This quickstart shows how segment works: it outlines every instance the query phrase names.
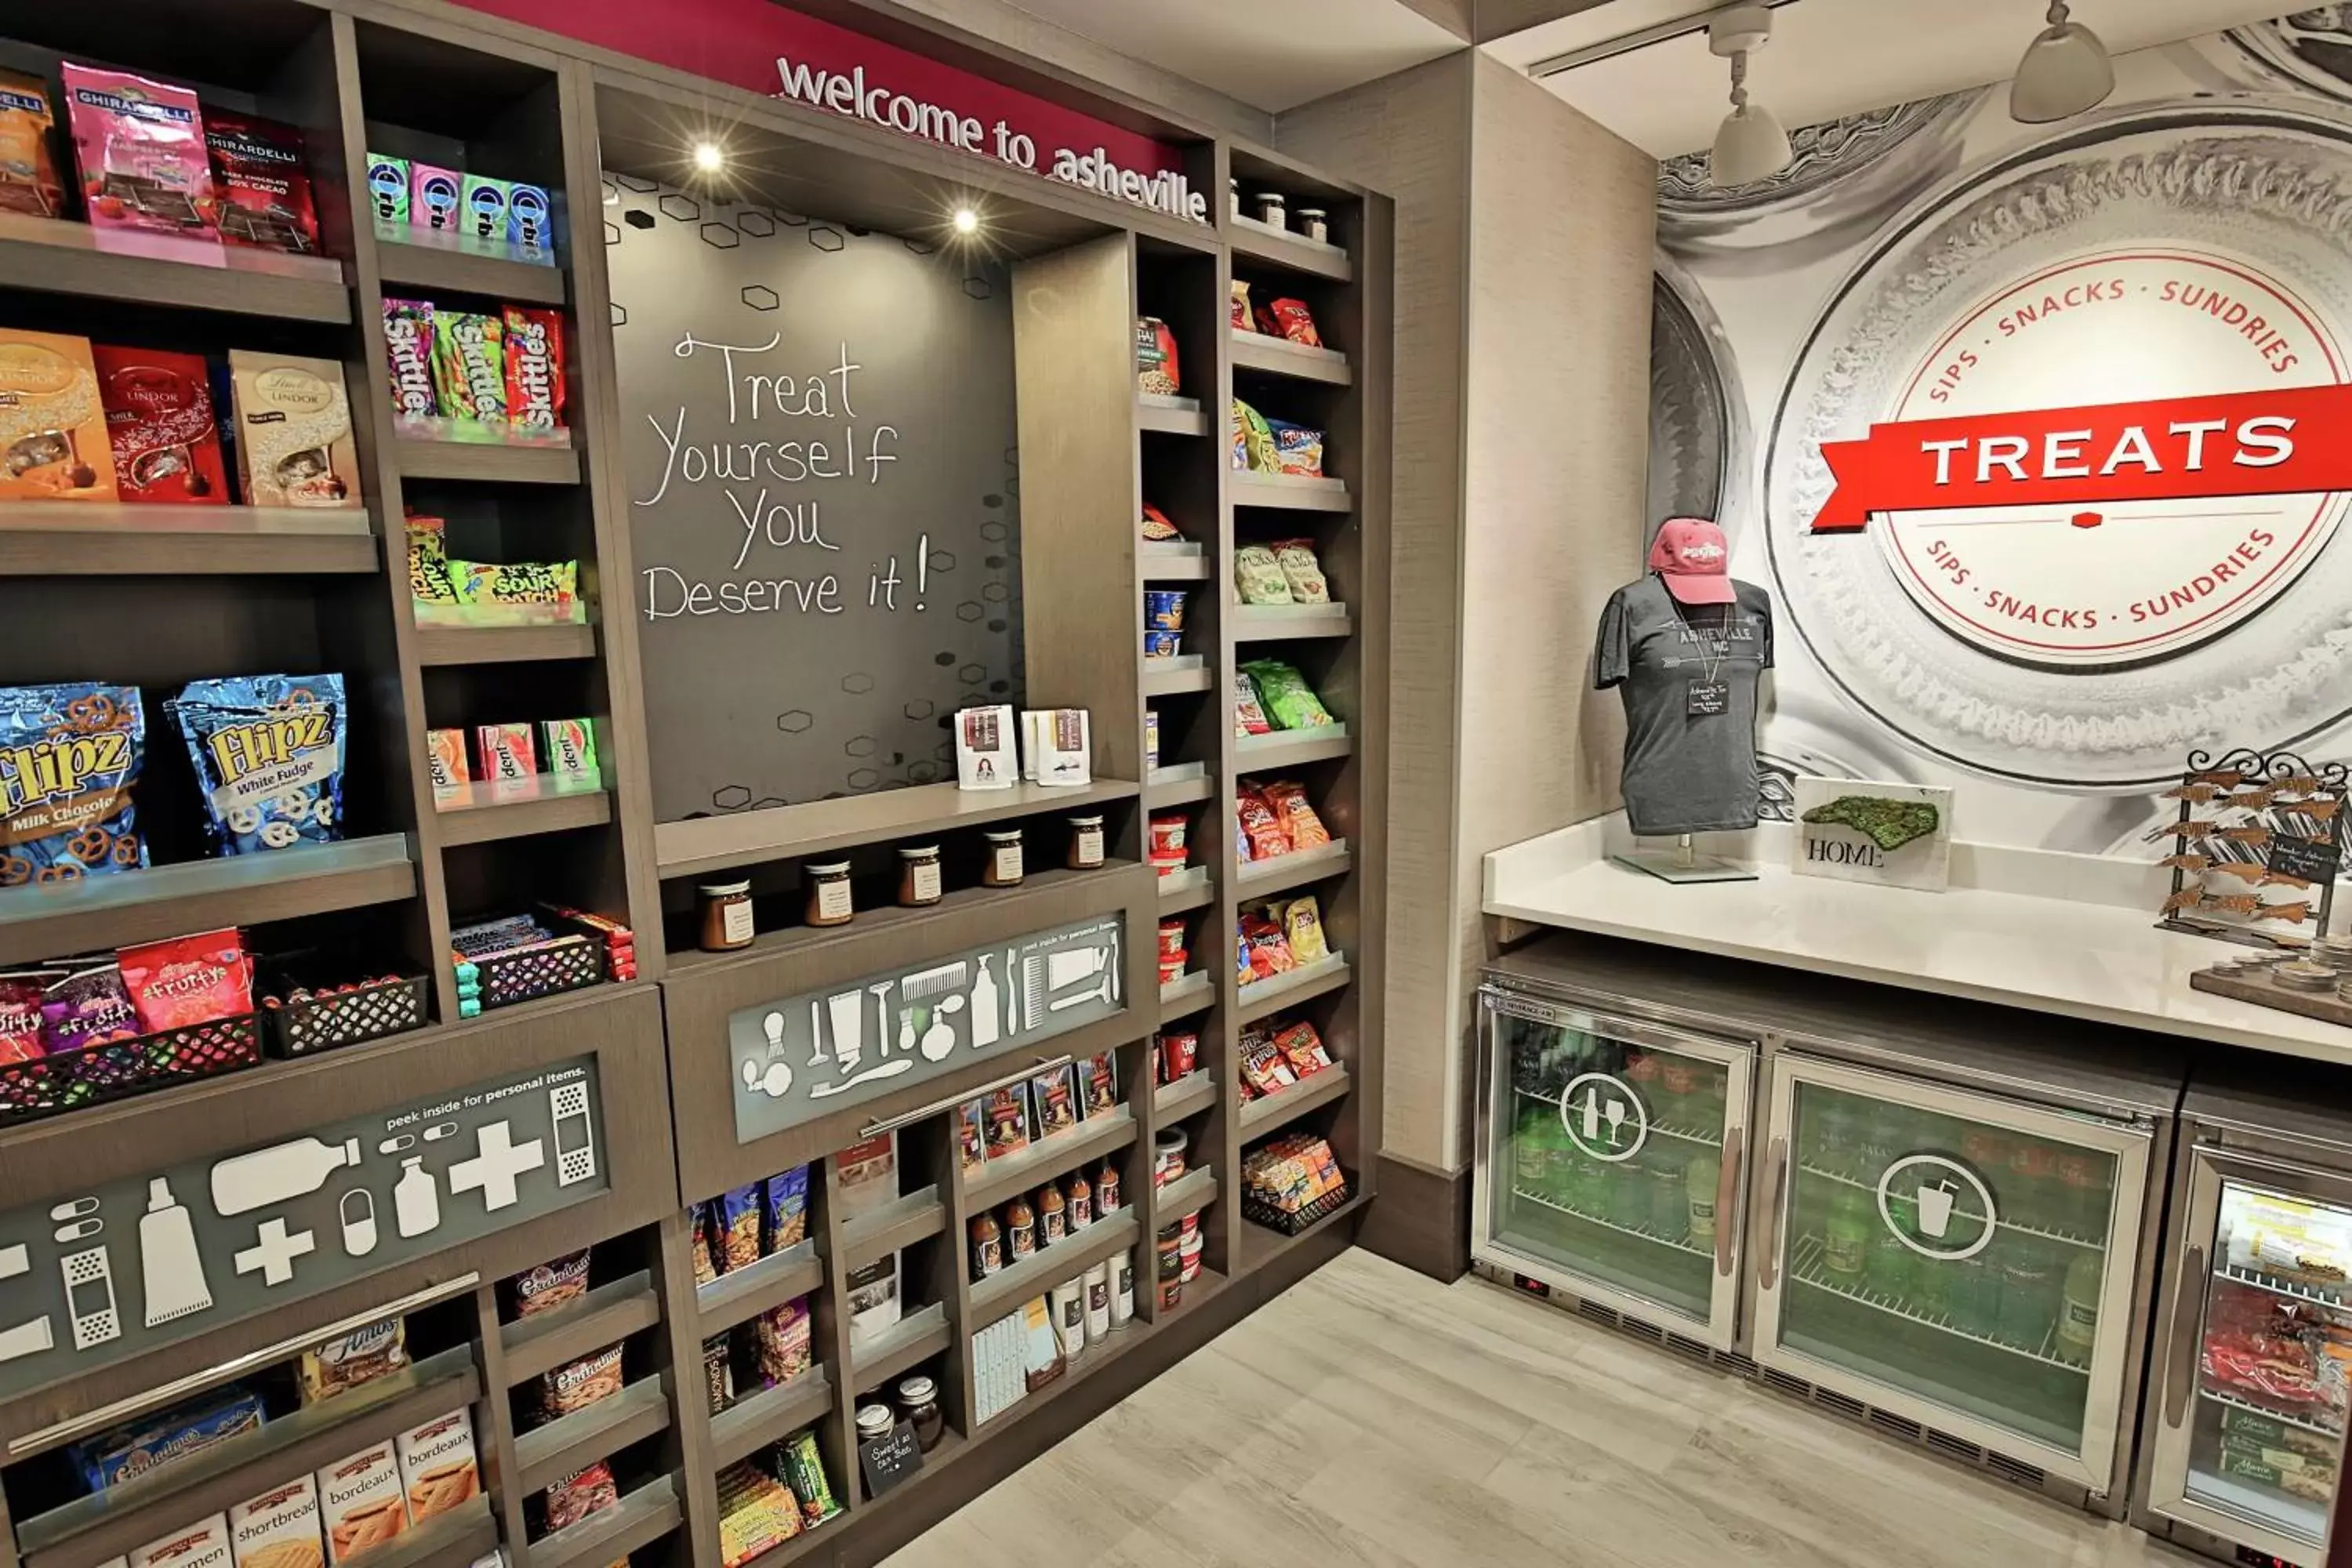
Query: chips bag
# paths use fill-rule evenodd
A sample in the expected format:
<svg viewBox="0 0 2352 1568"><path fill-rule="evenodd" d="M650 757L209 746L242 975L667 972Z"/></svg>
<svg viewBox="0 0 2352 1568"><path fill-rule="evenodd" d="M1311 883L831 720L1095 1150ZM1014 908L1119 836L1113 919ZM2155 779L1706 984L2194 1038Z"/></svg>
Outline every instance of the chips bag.
<svg viewBox="0 0 2352 1568"><path fill-rule="evenodd" d="M51 984L42 999L44 1053L55 1055L110 1041L136 1038L142 1031L118 965L110 963L73 973Z"/></svg>
<svg viewBox="0 0 2352 1568"><path fill-rule="evenodd" d="M1303 346L1318 348L1323 346L1308 307L1301 300L1292 298L1280 298L1272 301L1266 308L1282 337Z"/></svg>
<svg viewBox="0 0 2352 1568"><path fill-rule="evenodd" d="M1270 733L1273 728L1261 703L1255 682L1245 666L1236 673L1235 720L1235 734L1243 736Z"/></svg>
<svg viewBox="0 0 2352 1568"><path fill-rule="evenodd" d="M1167 321L1150 316L1138 318L1136 331L1136 353L1139 392L1154 395L1175 395L1181 392L1181 374L1177 342Z"/></svg>
<svg viewBox="0 0 2352 1568"><path fill-rule="evenodd" d="M1263 786L1263 796L1297 848L1302 850L1324 847L1332 840L1301 784L1294 781L1270 781Z"/></svg>
<svg viewBox="0 0 2352 1568"><path fill-rule="evenodd" d="M1236 547L1234 559L1236 587L1241 604L1252 605L1286 605L1295 602L1289 580L1274 549L1265 545L1248 544Z"/></svg>
<svg viewBox="0 0 2352 1568"><path fill-rule="evenodd" d="M1335 722L1295 666L1276 660L1255 660L1242 667L1252 679L1255 690L1275 723L1286 731L1329 726Z"/></svg>
<svg viewBox="0 0 2352 1568"><path fill-rule="evenodd" d="M121 949L119 959L122 978L144 1033L157 1033L237 1016L252 1012L252 963L235 928Z"/></svg>
<svg viewBox="0 0 2352 1568"><path fill-rule="evenodd" d="M55 971L31 971L0 975L0 1064L26 1061L45 1055L43 1003L47 987L66 976Z"/></svg>
<svg viewBox="0 0 2352 1568"><path fill-rule="evenodd" d="M1278 908L1290 952L1299 964L1312 963L1330 955L1322 926L1318 900L1311 894L1293 900Z"/></svg>
<svg viewBox="0 0 2352 1568"><path fill-rule="evenodd" d="M1232 405L1231 426L1231 466L1235 471L1277 472L1279 468L1275 450L1275 437L1267 421L1253 406L1236 398Z"/></svg>
<svg viewBox="0 0 2352 1568"><path fill-rule="evenodd" d="M1291 600L1302 604L1325 604L1329 602L1328 585L1321 569L1312 540L1294 539L1278 542L1271 547L1271 552L1284 579Z"/></svg>

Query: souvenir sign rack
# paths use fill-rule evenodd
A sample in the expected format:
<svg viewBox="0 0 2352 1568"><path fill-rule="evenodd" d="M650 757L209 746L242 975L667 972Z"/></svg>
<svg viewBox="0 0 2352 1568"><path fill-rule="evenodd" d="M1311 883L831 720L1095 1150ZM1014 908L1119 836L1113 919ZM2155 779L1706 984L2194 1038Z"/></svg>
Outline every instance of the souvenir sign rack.
<svg viewBox="0 0 2352 1568"><path fill-rule="evenodd" d="M2346 801L2352 784L2346 763L2312 764L2292 752L2258 752L2240 748L2217 758L2203 751L2190 752L2181 784L2163 793L2179 803L2175 822L2151 831L2150 839L2169 842L2169 851L2158 863L2171 868L2170 886L2158 927L2272 949L2304 949L2329 932L2335 882L2343 863Z"/></svg>

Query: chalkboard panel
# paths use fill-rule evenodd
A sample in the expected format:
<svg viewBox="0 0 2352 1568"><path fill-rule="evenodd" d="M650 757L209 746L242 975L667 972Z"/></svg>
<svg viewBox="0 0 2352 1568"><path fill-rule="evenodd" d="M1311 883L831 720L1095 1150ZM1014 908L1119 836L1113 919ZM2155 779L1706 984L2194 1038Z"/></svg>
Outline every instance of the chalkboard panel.
<svg viewBox="0 0 2352 1568"><path fill-rule="evenodd" d="M612 282L625 464L636 575L625 594L641 632L655 813L661 821L936 782L954 776L948 714L967 702L1022 700L1018 483L1009 278L1004 269L950 251L771 208L722 205L640 178L606 175L604 230ZM607 614L622 613L618 584L607 590Z"/></svg>

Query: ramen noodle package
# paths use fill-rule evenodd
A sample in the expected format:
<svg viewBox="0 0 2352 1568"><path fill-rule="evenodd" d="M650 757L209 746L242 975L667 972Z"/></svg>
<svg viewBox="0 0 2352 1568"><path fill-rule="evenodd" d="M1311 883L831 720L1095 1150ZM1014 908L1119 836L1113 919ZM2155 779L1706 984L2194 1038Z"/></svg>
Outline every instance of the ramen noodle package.
<svg viewBox="0 0 2352 1568"><path fill-rule="evenodd" d="M1138 318L1136 334L1136 351L1139 392L1153 395L1175 395L1181 392L1181 373L1177 342L1169 323L1156 317Z"/></svg>
<svg viewBox="0 0 2352 1568"><path fill-rule="evenodd" d="M359 469L341 364L329 361L231 349L228 355L238 437L237 452L246 502L256 507L355 508L362 504L357 489Z"/></svg>
<svg viewBox="0 0 2352 1568"><path fill-rule="evenodd" d="M0 69L0 210L53 218L63 214L63 185L56 165L51 141L54 120L45 83L40 77Z"/></svg>
<svg viewBox="0 0 2352 1568"><path fill-rule="evenodd" d="M145 866L144 845L136 833L131 791L140 776L144 756L143 712L138 689L68 683L0 689L0 886L68 880Z"/></svg>
<svg viewBox="0 0 2352 1568"><path fill-rule="evenodd" d="M520 429L551 431L563 428L566 396L563 320L559 310L505 306L502 318L505 408L509 423Z"/></svg>
<svg viewBox="0 0 2352 1568"><path fill-rule="evenodd" d="M386 297L382 305L390 391L396 420L414 422L436 417L439 410L434 365L435 309L430 302Z"/></svg>
<svg viewBox="0 0 2352 1568"><path fill-rule="evenodd" d="M1294 539L1278 542L1272 546L1272 552L1285 580L1291 600L1302 604L1326 604L1329 602L1328 585L1321 569L1312 540Z"/></svg>
<svg viewBox="0 0 2352 1568"><path fill-rule="evenodd" d="M252 1011L252 963L234 928L121 949L118 963L142 1032L156 1033L238 1016Z"/></svg>
<svg viewBox="0 0 2352 1568"><path fill-rule="evenodd" d="M443 417L498 425L507 422L502 317L486 314L436 310L432 315L432 361L437 405Z"/></svg>
<svg viewBox="0 0 2352 1568"><path fill-rule="evenodd" d="M126 501L225 505L229 499L226 468L205 361L196 355L98 344L92 347L120 499Z"/></svg>
<svg viewBox="0 0 2352 1568"><path fill-rule="evenodd" d="M222 855L247 855L337 840L341 837L343 766L348 717L341 676L324 674L300 678L280 675L233 678L191 682L167 705L190 751L215 845Z"/></svg>
<svg viewBox="0 0 2352 1568"><path fill-rule="evenodd" d="M318 228L300 133L289 125L257 117L235 114L215 108L207 111L204 130L218 203L217 227L226 242L298 254L315 254L318 249Z"/></svg>
<svg viewBox="0 0 2352 1568"><path fill-rule="evenodd" d="M1301 300L1292 298L1281 298L1272 301L1266 308L1282 337L1303 347L1323 347L1308 307Z"/></svg>
<svg viewBox="0 0 2352 1568"><path fill-rule="evenodd" d="M1276 724L1286 731L1329 726L1335 722L1296 667L1278 660L1254 660L1242 667L1251 678L1257 695Z"/></svg>
<svg viewBox="0 0 2352 1568"><path fill-rule="evenodd" d="M78 972L54 983L44 994L42 1005L44 1053L55 1055L105 1042L137 1037L141 1030L119 967L111 963Z"/></svg>
<svg viewBox="0 0 2352 1568"><path fill-rule="evenodd" d="M1235 550L1234 563L1238 595L1241 604L1254 605L1288 605L1295 602L1288 579L1273 548L1265 545L1245 543Z"/></svg>
<svg viewBox="0 0 2352 1568"><path fill-rule="evenodd" d="M189 89L126 73L87 67L68 61L60 69L88 217L91 224L215 239L215 197L197 97Z"/></svg>
<svg viewBox="0 0 2352 1568"><path fill-rule="evenodd" d="M0 328L0 500L116 500L116 480L95 362L87 339Z"/></svg>
<svg viewBox="0 0 2352 1568"><path fill-rule="evenodd" d="M1298 477L1323 478L1324 432L1279 420L1269 420L1265 422L1272 436L1275 471Z"/></svg>

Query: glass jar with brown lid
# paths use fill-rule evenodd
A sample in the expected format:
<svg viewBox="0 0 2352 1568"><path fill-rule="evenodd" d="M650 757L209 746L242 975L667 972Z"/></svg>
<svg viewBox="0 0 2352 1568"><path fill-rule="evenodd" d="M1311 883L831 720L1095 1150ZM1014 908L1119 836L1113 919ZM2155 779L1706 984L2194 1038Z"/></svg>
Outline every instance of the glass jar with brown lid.
<svg viewBox="0 0 2352 1568"><path fill-rule="evenodd" d="M901 876L897 902L902 908L922 908L939 903L943 896L939 845L935 844L904 846L898 851L901 863Z"/></svg>
<svg viewBox="0 0 2352 1568"><path fill-rule="evenodd" d="M855 913L848 860L834 862L809 862L803 867L806 890L805 923L813 927L835 927L851 922Z"/></svg>

